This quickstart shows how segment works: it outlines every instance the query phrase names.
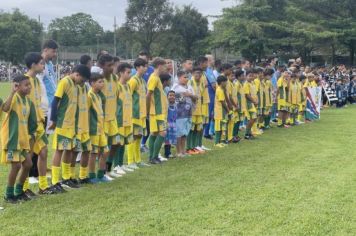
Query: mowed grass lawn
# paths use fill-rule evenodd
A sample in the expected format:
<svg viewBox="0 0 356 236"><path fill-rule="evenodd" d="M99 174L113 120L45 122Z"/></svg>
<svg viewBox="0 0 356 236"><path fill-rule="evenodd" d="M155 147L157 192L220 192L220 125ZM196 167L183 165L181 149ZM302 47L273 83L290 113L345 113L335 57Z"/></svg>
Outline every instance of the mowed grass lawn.
<svg viewBox="0 0 356 236"><path fill-rule="evenodd" d="M356 106L343 109L328 109L323 111L321 120L313 123L287 129L272 128L256 141L247 141L218 150L214 150L203 156L197 156L182 160L174 160L162 165L141 169L111 183L85 187L60 195L41 197L35 200L18 205L4 205L6 209L0 212L0 235L185 235L354 235L356 231L356 187L355 126ZM1 167L1 190L5 190L6 167ZM0 83L1 97L8 89Z"/></svg>

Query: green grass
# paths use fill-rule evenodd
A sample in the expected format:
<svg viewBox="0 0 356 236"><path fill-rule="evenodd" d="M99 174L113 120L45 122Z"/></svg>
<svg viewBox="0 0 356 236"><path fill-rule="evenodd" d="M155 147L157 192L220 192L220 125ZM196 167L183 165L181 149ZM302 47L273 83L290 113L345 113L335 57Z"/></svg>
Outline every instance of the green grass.
<svg viewBox="0 0 356 236"><path fill-rule="evenodd" d="M356 106L345 109L329 109L324 111L320 121L289 129L274 128L257 140L229 146L225 149L213 151L204 156L198 156L183 160L174 160L161 166L156 166L139 170L111 183L81 188L65 194L40 198L20 205L5 205L5 210L0 213L0 229L1 235L130 235L333 235L353 235L356 231L356 165L354 153L356 127L353 119L356 115ZM1 189L5 188L6 168L0 167Z"/></svg>

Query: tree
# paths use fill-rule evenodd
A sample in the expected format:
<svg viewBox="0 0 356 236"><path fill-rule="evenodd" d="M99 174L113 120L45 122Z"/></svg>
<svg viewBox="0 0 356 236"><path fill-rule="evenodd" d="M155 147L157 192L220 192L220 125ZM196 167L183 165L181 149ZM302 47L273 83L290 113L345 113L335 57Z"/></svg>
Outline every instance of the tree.
<svg viewBox="0 0 356 236"><path fill-rule="evenodd" d="M208 34L208 22L207 18L202 15L198 10L190 5L186 5L181 8L176 8L175 14L172 20L172 32L178 34L181 38L184 47L184 51L183 56L186 57L192 57L193 51L193 47L196 46L199 41L204 39Z"/></svg>
<svg viewBox="0 0 356 236"><path fill-rule="evenodd" d="M136 38L144 49L150 52L152 44L158 37L160 32L166 30L170 27L171 23L172 14L173 10L168 0L128 0L128 7L126 10L126 25L129 30L133 36L136 36Z"/></svg>
<svg viewBox="0 0 356 236"><path fill-rule="evenodd" d="M97 21L93 20L92 16L84 13L77 13L72 15L61 18L57 18L53 20L49 25L48 30L52 38L59 42L60 45L67 46L79 46L96 44L98 37L101 38L104 34L103 29Z"/></svg>
<svg viewBox="0 0 356 236"><path fill-rule="evenodd" d="M16 8L12 13L8 13L0 12L0 59L16 63L22 62L25 54L30 51L40 51L41 47L41 42L42 26L37 20L31 19L27 16L23 14Z"/></svg>

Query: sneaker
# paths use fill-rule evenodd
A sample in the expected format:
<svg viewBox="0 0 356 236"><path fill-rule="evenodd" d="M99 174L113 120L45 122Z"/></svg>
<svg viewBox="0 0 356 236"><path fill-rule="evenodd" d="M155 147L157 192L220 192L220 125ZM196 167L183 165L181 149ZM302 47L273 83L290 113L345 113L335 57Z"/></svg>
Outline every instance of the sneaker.
<svg viewBox="0 0 356 236"><path fill-rule="evenodd" d="M15 204L19 203L19 201L17 197L16 196L8 197L7 198L5 195L4 200L6 203Z"/></svg>
<svg viewBox="0 0 356 236"><path fill-rule="evenodd" d="M162 162L164 161L168 161L168 159L160 155L159 155L158 159Z"/></svg>
<svg viewBox="0 0 356 236"><path fill-rule="evenodd" d="M147 146L144 145L140 147L140 151L141 153L145 153L149 152L149 148L148 150Z"/></svg>
<svg viewBox="0 0 356 236"><path fill-rule="evenodd" d="M290 125L285 125L282 127L286 128L290 128Z"/></svg>
<svg viewBox="0 0 356 236"><path fill-rule="evenodd" d="M204 154L207 152L205 151L201 148L199 147L194 148L194 150L199 154Z"/></svg>
<svg viewBox="0 0 356 236"><path fill-rule="evenodd" d="M4 207L0 207L0 210L4 210Z"/></svg>
<svg viewBox="0 0 356 236"><path fill-rule="evenodd" d="M126 172L132 172L135 170L130 168L126 165L122 165L124 166L121 166L122 170L124 170Z"/></svg>
<svg viewBox="0 0 356 236"><path fill-rule="evenodd" d="M189 151L188 149L186 153L190 155L196 155L200 153L196 151L197 150L191 149Z"/></svg>
<svg viewBox="0 0 356 236"><path fill-rule="evenodd" d="M234 137L232 140L232 143L239 143L241 140L242 139L238 137Z"/></svg>
<svg viewBox="0 0 356 236"><path fill-rule="evenodd" d="M55 189L50 187L46 187L48 188L41 190L43 189L39 189L38 194L41 195L50 195L55 194L57 193Z"/></svg>
<svg viewBox="0 0 356 236"><path fill-rule="evenodd" d="M63 193L67 192L63 187L61 184L62 183L58 183L52 186L52 188L54 188L57 192L58 193Z"/></svg>
<svg viewBox="0 0 356 236"><path fill-rule="evenodd" d="M29 184L37 184L39 182L38 179L39 178L33 177L29 177Z"/></svg>
<svg viewBox="0 0 356 236"><path fill-rule="evenodd" d="M89 178L84 178L86 179L79 179L79 184L82 185L87 184L91 184L91 183Z"/></svg>
<svg viewBox="0 0 356 236"><path fill-rule="evenodd" d="M22 193L21 194L16 196L17 200L20 201L28 201L32 199L34 199L30 197L24 192Z"/></svg>
<svg viewBox="0 0 356 236"><path fill-rule="evenodd" d="M105 174L103 178L107 179L108 181L112 181L115 179L111 177L107 174ZM100 182L100 179L99 180Z"/></svg>
<svg viewBox="0 0 356 236"><path fill-rule="evenodd" d="M114 179L109 178L109 176L108 175L104 175L104 177L103 178L99 178L97 179L99 183L107 183L112 181Z"/></svg>
<svg viewBox="0 0 356 236"><path fill-rule="evenodd" d="M24 193L25 195L31 199L38 197L37 196L34 192L29 189L27 189Z"/></svg>
<svg viewBox="0 0 356 236"><path fill-rule="evenodd" d="M116 171L112 170L108 175L112 178L118 178L123 176L121 175L116 173Z"/></svg>
<svg viewBox="0 0 356 236"><path fill-rule="evenodd" d="M253 140L256 138L252 135L245 135L244 139L245 138L247 140Z"/></svg>
<svg viewBox="0 0 356 236"><path fill-rule="evenodd" d="M144 162L141 162L136 165L139 167L149 167L152 166Z"/></svg>
<svg viewBox="0 0 356 236"><path fill-rule="evenodd" d="M135 170L139 169L139 168L136 163L131 163L133 164L128 165L128 168Z"/></svg>
<svg viewBox="0 0 356 236"><path fill-rule="evenodd" d="M69 180L64 180L61 182L61 186L72 189L76 189L81 187L80 186L72 181L71 179L67 179Z"/></svg>
<svg viewBox="0 0 356 236"><path fill-rule="evenodd" d="M224 148L225 147L222 143L218 143L218 144L213 145L218 148Z"/></svg>
<svg viewBox="0 0 356 236"><path fill-rule="evenodd" d="M71 179L73 178L69 179L75 184L79 186L80 184L78 180L76 179Z"/></svg>
<svg viewBox="0 0 356 236"><path fill-rule="evenodd" d="M152 158L150 161L150 163L154 165L163 163L158 159L160 158Z"/></svg>
<svg viewBox="0 0 356 236"><path fill-rule="evenodd" d="M204 146L199 147L205 151L210 151L211 149Z"/></svg>
<svg viewBox="0 0 356 236"><path fill-rule="evenodd" d="M115 172L120 175L125 175L126 173L120 166L116 166L114 169Z"/></svg>
<svg viewBox="0 0 356 236"><path fill-rule="evenodd" d="M88 180L91 182L89 183L94 184L98 184L99 182L97 178L93 178Z"/></svg>

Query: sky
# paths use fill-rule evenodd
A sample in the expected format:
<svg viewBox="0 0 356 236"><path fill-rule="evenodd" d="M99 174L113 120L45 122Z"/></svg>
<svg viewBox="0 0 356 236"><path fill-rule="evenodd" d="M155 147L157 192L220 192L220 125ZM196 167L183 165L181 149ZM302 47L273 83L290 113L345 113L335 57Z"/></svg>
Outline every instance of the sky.
<svg viewBox="0 0 356 236"><path fill-rule="evenodd" d="M21 12L25 13L31 17L36 19L40 18L46 28L52 19L70 15L75 13L82 12L89 14L106 30L113 30L114 18L116 16L118 26L122 25L125 21L125 10L127 7L127 0L0 0L0 9L6 11L10 11L15 8L19 8ZM236 0L178 0L169 0L176 6L188 5L190 4L198 9L204 16L213 15L219 15L222 13L222 9L236 4ZM209 18L210 24L215 18Z"/></svg>

